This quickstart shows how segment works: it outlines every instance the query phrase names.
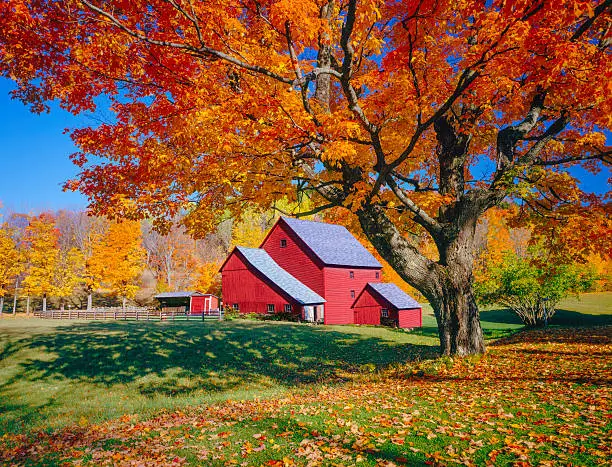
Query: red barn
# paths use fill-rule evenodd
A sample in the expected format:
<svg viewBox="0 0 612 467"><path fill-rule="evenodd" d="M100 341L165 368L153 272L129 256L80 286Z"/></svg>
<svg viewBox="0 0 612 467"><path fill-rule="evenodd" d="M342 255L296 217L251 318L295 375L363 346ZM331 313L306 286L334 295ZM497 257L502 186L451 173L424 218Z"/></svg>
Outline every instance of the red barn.
<svg viewBox="0 0 612 467"><path fill-rule="evenodd" d="M243 313L276 313L281 312L297 314L301 316L311 316L313 320L322 320L324 300L321 296L295 278L276 263L264 249L236 247L229 256L221 267L223 290L223 303Z"/></svg>
<svg viewBox="0 0 612 467"><path fill-rule="evenodd" d="M353 306L368 284L380 283L382 265L345 227L338 225L281 217L273 227L258 249L238 247L234 249L221 268L222 276L223 302L245 313L260 313L291 312L299 315L306 321L322 321L326 324L348 324L359 323L380 324L381 305L377 310L361 310L356 312ZM402 308L392 312L399 326L407 323Z"/></svg>
<svg viewBox="0 0 612 467"><path fill-rule="evenodd" d="M343 226L325 223L281 217L264 240L261 246L274 260L277 264L326 300L324 318L324 324L350 324L355 321L351 307L357 296L368 282L380 281L381 265L371 253Z"/></svg>
<svg viewBox="0 0 612 467"><path fill-rule="evenodd" d="M390 324L402 328L422 327L422 309L419 303L403 291L396 285L392 283L369 283L360 294L353 306L355 316L353 321L357 324L370 324L374 325L385 324Z"/></svg>

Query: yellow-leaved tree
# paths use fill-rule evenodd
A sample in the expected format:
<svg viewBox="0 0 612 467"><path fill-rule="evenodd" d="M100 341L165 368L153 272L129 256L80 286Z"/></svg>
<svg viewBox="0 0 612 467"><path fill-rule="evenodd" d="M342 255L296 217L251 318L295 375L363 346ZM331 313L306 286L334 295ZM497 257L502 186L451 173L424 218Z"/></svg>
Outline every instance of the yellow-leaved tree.
<svg viewBox="0 0 612 467"><path fill-rule="evenodd" d="M197 274L192 287L193 289L203 293L208 293L219 294L221 285L219 269L221 265L219 262L206 262L197 267Z"/></svg>
<svg viewBox="0 0 612 467"><path fill-rule="evenodd" d="M111 222L108 230L99 242L94 246L92 254L88 262L88 274L93 285L98 281L103 288L107 289L114 295L122 298L122 304L125 309L127 299L134 299L139 288L139 280L145 266L145 251L142 245L142 236L140 224L134 221Z"/></svg>
<svg viewBox="0 0 612 467"><path fill-rule="evenodd" d="M56 252L57 258L55 262L55 267L52 282L53 288L52 295L60 299L60 306L63 312L66 299L72 295L78 285L84 282L84 255L78 248L74 247L67 250L59 250Z"/></svg>
<svg viewBox="0 0 612 467"><path fill-rule="evenodd" d="M4 303L4 299L10 285L20 273L23 267L21 260L19 251L16 243L13 239L8 226L4 225L0 229L0 315L2 314Z"/></svg>
<svg viewBox="0 0 612 467"><path fill-rule="evenodd" d="M27 314L29 314L30 297L33 295L42 297L42 310L46 311L48 295L52 295L54 290L53 276L57 267L58 255L58 235L53 216L47 213L30 218L30 224L25 228L24 241L26 246L25 255L25 277L23 283L23 287L28 299Z"/></svg>

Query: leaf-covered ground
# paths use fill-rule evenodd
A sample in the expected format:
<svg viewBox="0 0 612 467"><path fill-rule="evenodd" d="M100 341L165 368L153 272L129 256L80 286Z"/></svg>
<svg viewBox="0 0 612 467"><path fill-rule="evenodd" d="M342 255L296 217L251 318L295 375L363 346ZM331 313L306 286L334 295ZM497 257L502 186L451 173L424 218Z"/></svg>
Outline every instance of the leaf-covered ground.
<svg viewBox="0 0 612 467"><path fill-rule="evenodd" d="M612 327L602 327L524 332L491 345L483 358L454 361L442 359L414 364L345 384L319 388L315 391L295 390L280 398L250 401L233 401L163 413L146 421L128 416L97 425L73 426L52 433L6 434L0 439L0 461L9 464L46 465L232 465L259 466L326 465L416 465L421 464L510 465L608 465L612 456Z"/></svg>

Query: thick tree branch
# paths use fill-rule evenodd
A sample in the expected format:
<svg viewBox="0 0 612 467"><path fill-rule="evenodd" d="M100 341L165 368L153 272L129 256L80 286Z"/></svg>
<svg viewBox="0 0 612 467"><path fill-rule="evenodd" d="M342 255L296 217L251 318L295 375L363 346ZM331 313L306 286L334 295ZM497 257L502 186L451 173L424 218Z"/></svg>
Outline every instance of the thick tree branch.
<svg viewBox="0 0 612 467"><path fill-rule="evenodd" d="M388 217L381 206L365 204L357 213L362 229L372 244L386 261L391 264L404 280L413 285L427 295L433 297L435 293L435 288L439 282L440 266L420 253L416 247L409 242Z"/></svg>
<svg viewBox="0 0 612 467"><path fill-rule="evenodd" d="M352 68L354 57L354 50L351 42L351 38L356 18L357 0L349 0L346 18L342 30L340 44L344 54L343 61L341 65L341 75L340 80L344 94L347 99L349 105L349 109L357 116L362 125L369 133L373 134L378 131L377 127L369 121L363 110L359 105L357 93L351 83L352 73Z"/></svg>
<svg viewBox="0 0 612 467"><path fill-rule="evenodd" d="M513 162L515 154L515 148L519 141L525 139L527 135L537 124L544 106L544 102L546 94L543 90L535 94L532 100L529 111L524 119L518 124L513 126L509 126L499 131L497 139L497 166L496 171L499 175Z"/></svg>

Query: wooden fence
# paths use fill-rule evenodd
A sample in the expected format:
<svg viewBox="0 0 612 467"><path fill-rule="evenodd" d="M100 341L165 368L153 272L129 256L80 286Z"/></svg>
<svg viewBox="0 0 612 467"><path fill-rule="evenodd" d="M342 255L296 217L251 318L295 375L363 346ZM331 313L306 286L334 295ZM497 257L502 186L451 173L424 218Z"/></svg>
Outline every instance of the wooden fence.
<svg viewBox="0 0 612 467"><path fill-rule="evenodd" d="M202 314L189 314L184 311L162 311L144 308L140 309L128 308L124 309L120 308L115 309L105 308L103 309L81 310L49 310L45 312L40 311L34 313L35 316L45 319L72 319L95 320L136 320L151 321L156 320L161 321L165 320L174 321L191 321L214 319L219 320L223 319L223 310L214 310L208 311Z"/></svg>

